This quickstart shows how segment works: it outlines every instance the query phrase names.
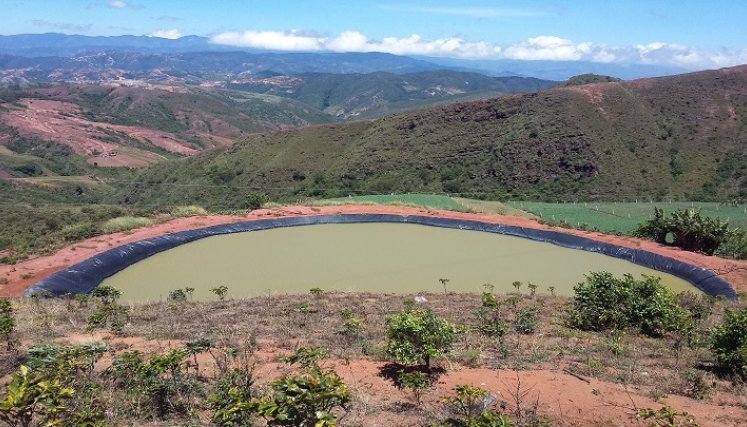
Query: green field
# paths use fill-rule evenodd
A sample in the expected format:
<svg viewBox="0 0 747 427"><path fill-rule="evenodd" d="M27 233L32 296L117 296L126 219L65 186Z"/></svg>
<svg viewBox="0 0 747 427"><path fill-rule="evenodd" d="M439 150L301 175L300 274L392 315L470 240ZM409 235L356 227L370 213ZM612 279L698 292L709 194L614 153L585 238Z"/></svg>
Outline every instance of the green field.
<svg viewBox="0 0 747 427"><path fill-rule="evenodd" d="M742 229L747 229L747 206L743 205L735 206L704 202L686 202L606 203L550 203L519 201L507 202L509 206L540 216L545 221L558 223L565 222L572 227L585 227L602 231L614 231L629 234L642 222L653 217L654 207L662 208L666 215L677 209L699 208L704 216L729 220L730 226Z"/></svg>
<svg viewBox="0 0 747 427"><path fill-rule="evenodd" d="M379 204L400 205L420 207L424 208L460 211L468 211L469 209L448 196L442 195L418 194L394 194L392 195L376 195L356 196L340 198L325 199L318 202L320 204Z"/></svg>

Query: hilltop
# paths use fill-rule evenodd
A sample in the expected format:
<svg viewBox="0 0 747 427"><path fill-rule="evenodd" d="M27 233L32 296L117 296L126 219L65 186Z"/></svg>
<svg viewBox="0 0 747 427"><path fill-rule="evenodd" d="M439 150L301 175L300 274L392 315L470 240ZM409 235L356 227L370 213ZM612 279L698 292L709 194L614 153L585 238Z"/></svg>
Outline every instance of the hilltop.
<svg viewBox="0 0 747 427"><path fill-rule="evenodd" d="M747 192L747 185L742 176L747 163L744 151L747 126L747 66L667 77L554 88L539 92L450 105L388 116L374 121L319 126L253 135L230 147L158 168L144 170L121 197L128 203L197 203L209 206L237 206L248 192L264 192L276 199L291 199L303 196L345 196L349 194L404 192L444 192L478 197L565 200L581 199L632 200L637 198L716 199L743 197Z"/></svg>

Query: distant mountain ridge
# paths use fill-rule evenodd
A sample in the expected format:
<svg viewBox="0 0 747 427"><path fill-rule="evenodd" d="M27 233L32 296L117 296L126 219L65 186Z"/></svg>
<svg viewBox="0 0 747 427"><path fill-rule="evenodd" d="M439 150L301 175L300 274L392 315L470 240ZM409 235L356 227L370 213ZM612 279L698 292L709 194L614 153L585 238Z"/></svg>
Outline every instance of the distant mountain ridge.
<svg viewBox="0 0 747 427"><path fill-rule="evenodd" d="M376 117L399 111L441 103L461 101L480 98L486 98L507 94L538 91L553 86L559 82L521 77L489 77L481 74L440 70L402 74L380 72L365 74L346 74L310 73L287 76L278 75L258 76L248 75L238 77L226 83L224 87L251 92L271 94L300 101L340 118L347 119Z"/></svg>
<svg viewBox="0 0 747 427"><path fill-rule="evenodd" d="M396 73L405 73L443 69L479 73L491 76L521 76L552 80L564 80L575 75L590 73L608 75L624 79L630 79L677 74L687 71L681 67L640 64L623 64L576 61L510 60L470 60L453 58L418 56L407 57L378 53L292 53L218 45L210 42L209 37L187 36L174 40L154 37L125 35L121 36L101 37L48 33L0 36L0 55L46 58L42 61L30 62L46 69L45 63L62 63L61 58L83 57L96 53L108 53L115 62L119 62L113 52L123 52L166 56L157 58L166 63L175 60L167 55L194 53L200 53L206 58L223 63L221 70L225 70L227 66L225 58L218 60L219 56L211 56L206 53L221 53L256 54L261 56L247 59L253 65L241 71L259 72L263 69L285 74L313 72L334 73L367 73L381 71ZM237 64L233 63L228 69L237 69ZM195 57L185 56L193 61ZM132 68L122 68L133 72ZM22 62L14 58L15 63Z"/></svg>

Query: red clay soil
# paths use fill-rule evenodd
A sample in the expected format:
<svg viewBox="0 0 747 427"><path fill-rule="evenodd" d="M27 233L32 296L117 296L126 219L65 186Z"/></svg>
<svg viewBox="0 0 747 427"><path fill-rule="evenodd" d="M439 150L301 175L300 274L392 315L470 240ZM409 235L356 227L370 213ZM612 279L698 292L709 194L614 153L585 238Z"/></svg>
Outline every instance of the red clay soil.
<svg viewBox="0 0 747 427"><path fill-rule="evenodd" d="M14 107L0 116L2 122L13 128L22 136L54 141L67 145L77 154L89 157L99 165L113 167L119 166L142 167L159 161L163 158L149 151L128 147L128 150L139 155L133 157L123 152L112 158L96 156L95 153L106 153L116 151L120 148L119 144L112 142L104 142L112 138L106 132L116 132L153 145L171 152L189 156L197 152L190 142L182 140L170 133L141 127L120 125L92 121L85 119L79 106L64 101L29 99L23 99L17 102L25 108Z"/></svg>
<svg viewBox="0 0 747 427"><path fill-rule="evenodd" d="M745 427L747 418L745 399L714 391L707 400L696 400L677 395L668 395L655 400L651 388L619 384L568 374L563 365L552 369L517 370L486 368L473 368L449 364L432 389L423 395L421 405L424 409L437 410L443 407L443 399L454 395L454 387L465 384L479 387L488 391L495 396L497 405L504 405L507 412L512 413L519 407L527 409L537 406L537 412L560 422L565 426L594 427L640 427L645 424L635 418L636 409L648 408L657 409L667 405L693 416L701 427ZM392 381L380 374L386 363L365 358L350 360L322 360L322 366L333 370L340 375L355 398L357 408L354 415L357 422L369 427L403 427L424 425L424 418L411 413L406 416L395 408L414 404L413 395L396 387ZM56 340L58 344L79 344L106 341L111 347L129 351L137 350L147 354L154 352L164 352L183 345L179 340L150 340L139 337L115 337L108 333L97 333L64 337ZM265 384L292 371L288 364L278 363L278 357L289 354L287 350L261 346L253 355L253 378L257 384ZM198 361L204 375L214 376L216 367L210 354L198 355ZM103 366L111 362L111 356L106 354L99 364ZM340 425L346 425L344 414Z"/></svg>
<svg viewBox="0 0 747 427"><path fill-rule="evenodd" d="M318 215L380 213L404 215L436 216L445 218L474 220L488 223L512 225L529 228L555 230L621 246L644 250L666 256L708 269L720 275L726 280L739 292L747 292L747 261L729 260L685 251L634 238L608 235L600 233L546 226L525 218L487 214L479 214L396 206L370 205L343 205L318 207L294 206L272 209L261 209L253 211L245 216L216 216L181 218L128 232L99 236L79 242L64 248L51 255L38 257L20 262L13 266L5 265L0 266L0 279L7 284L0 285L0 297L19 297L31 285L54 273L114 247L164 234L200 228L214 225L279 217L288 217Z"/></svg>

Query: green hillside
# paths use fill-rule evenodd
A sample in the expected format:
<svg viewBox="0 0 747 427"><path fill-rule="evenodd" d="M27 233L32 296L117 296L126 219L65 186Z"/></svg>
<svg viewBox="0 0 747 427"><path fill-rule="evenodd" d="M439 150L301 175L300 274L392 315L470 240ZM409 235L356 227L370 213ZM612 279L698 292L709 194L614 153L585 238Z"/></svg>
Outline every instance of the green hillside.
<svg viewBox="0 0 747 427"><path fill-rule="evenodd" d="M701 200L743 197L747 192L747 154L745 148L747 125L747 66L664 78L557 88L537 93L504 97L394 115L370 122L318 126L270 134L252 135L232 147L144 171L127 190L122 199L130 203L170 202L228 206L239 205L247 192L262 191L277 199L311 196L334 197L374 193L435 192L483 198L566 200L633 200L639 198Z"/></svg>
<svg viewBox="0 0 747 427"><path fill-rule="evenodd" d="M481 74L440 70L405 74L401 75L383 72L364 74L330 74L314 73L291 76L269 76L265 78L255 78L231 83L228 87L259 93L267 93L300 101L340 118L354 119L379 117L390 113L451 102L490 97L503 94L538 91L553 86L556 82L533 78L511 77L489 77Z"/></svg>

